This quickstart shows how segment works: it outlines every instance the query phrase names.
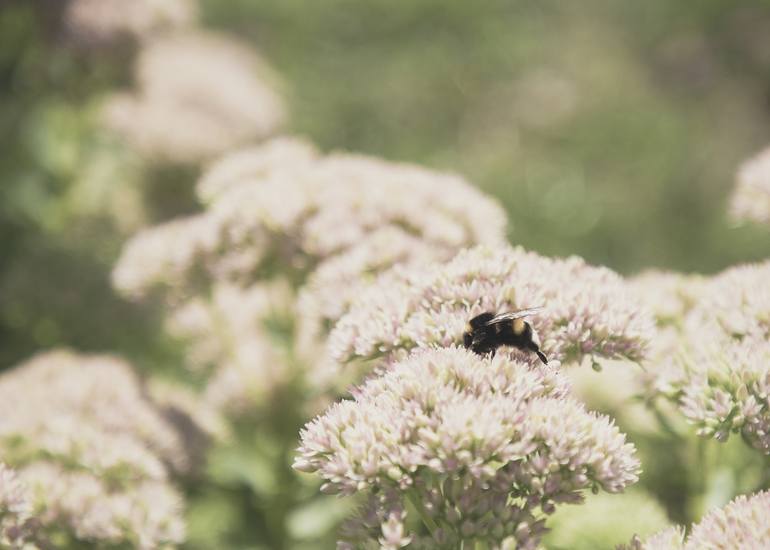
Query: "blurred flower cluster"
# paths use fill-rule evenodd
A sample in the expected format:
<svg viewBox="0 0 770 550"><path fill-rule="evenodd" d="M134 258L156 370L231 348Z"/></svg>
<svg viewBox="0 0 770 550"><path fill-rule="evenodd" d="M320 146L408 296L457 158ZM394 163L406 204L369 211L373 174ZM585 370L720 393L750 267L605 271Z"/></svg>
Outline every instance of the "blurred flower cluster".
<svg viewBox="0 0 770 550"><path fill-rule="evenodd" d="M19 480L15 472L4 464L0 462L0 544L3 548L20 549L33 542L36 535L37 524L32 512L32 505L29 493L26 488Z"/></svg>
<svg viewBox="0 0 770 550"><path fill-rule="evenodd" d="M308 143L294 139L282 138L251 149L237 152L213 164L196 187L205 211L144 230L128 242L112 276L115 286L128 297L141 298L159 290L171 309L168 324L173 333L190 341L189 365L218 365L206 394L219 403L233 406L247 397L225 393L227 388L242 393L270 394L270 388L293 377L291 364L306 361L305 370L313 369L328 328L346 311L349 304L376 275L395 265L446 258L464 246L480 243L502 244L505 218L498 205L457 176L350 154L321 155ZM285 339L285 346L274 345L276 337Z"/></svg>
<svg viewBox="0 0 770 550"><path fill-rule="evenodd" d="M165 34L146 43L139 53L135 69L137 92L117 94L108 98L104 114L105 124L123 137L132 148L151 161L159 163L199 164L238 145L274 134L285 118L283 102L274 89L277 77L261 58L249 48L235 39L198 30L188 30Z"/></svg>
<svg viewBox="0 0 770 550"><path fill-rule="evenodd" d="M70 38L84 46L94 47L114 44L121 40L145 40L158 33L172 29L191 25L197 17L198 6L194 0L138 0L126 5L116 0L69 0L66 4L63 18L66 31Z"/></svg>
<svg viewBox="0 0 770 550"><path fill-rule="evenodd" d="M642 540L637 537L627 546L621 548L628 550L686 550L743 548L748 549L758 549L766 547L770 536L770 527L766 520L770 511L770 493L763 492L748 496L739 496L725 506L708 512L698 523L692 526L687 536L681 527L673 527Z"/></svg>
<svg viewBox="0 0 770 550"><path fill-rule="evenodd" d="M245 441L256 434L283 450L267 458L271 471L281 472L289 466L298 428L347 386L345 382L328 376L332 360L325 351L327 332L345 314L355 298L391 268L448 259L464 247L482 244L492 247L503 247L506 218L499 205L456 175L349 153L323 154L305 140L283 137L225 155L206 169L196 187L200 211L141 231L127 242L113 272L113 286L126 297L139 302L157 298L164 306L166 332L183 343L185 365L202 384L201 402L228 416ZM288 416L279 403L290 399L294 409ZM271 428L277 424L292 426L277 434ZM277 475L297 476L291 470Z"/></svg>
<svg viewBox="0 0 770 550"><path fill-rule="evenodd" d="M18 480L27 489L24 496L14 485L14 477L4 469L3 478L9 485L9 512L31 514L53 540L78 540L95 544L128 544L141 548L155 548L163 544L181 542L184 538L183 501L171 477L190 474L193 467L201 460L187 444L196 439L182 430L182 419L186 429L198 430L201 438L211 436L180 408L170 409L154 401L128 364L111 356L86 356L64 351L56 351L39 355L0 376L0 457L15 469ZM25 525L17 519L19 530Z"/></svg>
<svg viewBox="0 0 770 550"><path fill-rule="evenodd" d="M731 217L738 221L751 221L766 224L770 223L770 147L743 164L738 172L736 185L731 198L730 211Z"/></svg>
<svg viewBox="0 0 770 550"><path fill-rule="evenodd" d="M674 402L687 420L697 428L697 434L725 441L731 433L740 433L746 442L766 454L770 453L770 423L768 395L768 361L770 357L770 290L766 283L770 275L770 263L736 266L710 278L651 273L636 279L632 285L656 310L659 329L654 357L644 378L650 394L662 396Z"/></svg>

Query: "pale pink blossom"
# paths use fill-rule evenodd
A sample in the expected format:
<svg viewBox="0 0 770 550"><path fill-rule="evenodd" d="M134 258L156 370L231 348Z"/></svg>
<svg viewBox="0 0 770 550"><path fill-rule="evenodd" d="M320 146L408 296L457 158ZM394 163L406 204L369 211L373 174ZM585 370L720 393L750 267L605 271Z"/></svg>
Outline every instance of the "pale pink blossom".
<svg viewBox="0 0 770 550"><path fill-rule="evenodd" d="M733 219L740 221L750 221L766 224L770 224L770 146L746 162L740 167L736 179L736 184L731 198L730 209L730 214Z"/></svg>
<svg viewBox="0 0 770 550"><path fill-rule="evenodd" d="M770 541L770 523L766 520L770 515L770 492L765 491L749 496L739 496L722 508L715 509L707 513L698 523L693 525L685 538L682 528L671 528L643 541L637 538L628 546L626 550L730 550L734 549L757 550L767 548Z"/></svg>
<svg viewBox="0 0 770 550"><path fill-rule="evenodd" d="M607 268L589 266L581 258L552 259L518 248L481 246L461 252L449 262L401 269L382 277L378 283L363 291L330 335L330 350L333 357L342 362L357 358L391 357L411 348L435 346L444 347L461 343L467 320L483 312L505 312L540 306L545 309L530 320L541 337L543 352L553 360L579 362L586 356L640 360L652 335L653 322L643 305L634 299L621 277ZM503 351L521 356L516 350Z"/></svg>
<svg viewBox="0 0 770 550"><path fill-rule="evenodd" d="M29 490L35 517L44 525L66 530L78 540L91 543L128 544L134 547L148 549L181 542L184 537L183 505L181 497L171 483L172 474L186 474L200 462L204 446L191 446L191 431L201 435L205 431L183 410L179 396L155 400L127 362L107 355L80 355L63 350L41 354L0 375L0 455L15 467L20 479Z"/></svg>
<svg viewBox="0 0 770 550"><path fill-rule="evenodd" d="M52 461L31 462L19 470L20 477L29 488L34 500L39 521L44 525L51 525L70 530L76 539L90 544L128 544L132 547L146 550L182 543L185 536L185 526L183 518L183 502L180 494L168 484L150 479L139 480L121 487L88 472L72 469Z"/></svg>
<svg viewBox="0 0 770 550"><path fill-rule="evenodd" d="M663 327L671 325L681 327L686 316L695 306L705 292L706 278L702 276L693 274L684 274L668 271L648 270L628 279L628 283L631 289L648 308L652 310L658 326Z"/></svg>
<svg viewBox="0 0 770 550"><path fill-rule="evenodd" d="M199 374L205 375L206 380L202 404L233 417L260 410L269 405L270 397L277 388L284 387L296 375L295 350L288 338L293 322L294 294L289 283L280 279L264 283L257 283L246 289L228 283L214 283L207 300L199 296L171 310L165 326L170 334L184 343L185 365Z"/></svg>
<svg viewBox="0 0 770 550"><path fill-rule="evenodd" d="M559 502L579 502L585 489L619 492L638 479L639 465L632 446L607 417L591 413L567 395L566 383L557 372L548 366L532 367L503 355L485 359L463 349L452 348L416 351L387 372L353 391L354 399L335 404L323 415L308 424L301 433L302 443L293 467L301 471L317 473L324 481L323 492L348 494L363 492L375 499L384 491L395 492L403 505L411 494L444 529L433 543L479 540L500 543L509 537L522 540L524 548L536 544L542 529L531 515L536 510L549 514ZM380 537L392 515L374 514L382 520ZM519 504L510 503L508 498L521 499ZM376 502L369 502L374 512L378 510ZM412 534L398 531L403 538Z"/></svg>
<svg viewBox="0 0 770 550"><path fill-rule="evenodd" d="M710 279L698 294L699 298L686 319L685 328L691 338L696 338L704 330L714 331L713 337L719 332L724 340L756 340L760 342L770 338L770 287L767 283L770 278L770 260L759 263L737 265L728 269Z"/></svg>
<svg viewBox="0 0 770 550"><path fill-rule="evenodd" d="M134 92L114 95L107 102L104 113L105 124L124 138L130 146L152 161L188 164L200 164L226 151L254 140L260 140L275 134L284 122L286 109L277 91L278 79L271 68L247 45L231 37L195 30L163 34L143 45L138 57L135 70L138 89Z"/></svg>
<svg viewBox="0 0 770 550"><path fill-rule="evenodd" d="M320 154L311 143L303 139L294 137L277 137L263 144L244 148L227 154L214 162L208 167L196 186L196 192L199 199L206 204L211 202L234 186L250 182L258 182L280 172L299 170L309 167L318 160Z"/></svg>
<svg viewBox="0 0 770 550"><path fill-rule="evenodd" d="M66 31L71 38L80 45L89 46L96 46L115 43L124 39L144 40L167 30L191 25L197 18L197 3L193 0L134 0L127 2L120 0L69 0L66 5L63 17Z"/></svg>
<svg viewBox="0 0 770 550"><path fill-rule="evenodd" d="M649 391L654 395L661 395L674 402L699 435L724 441L733 433L740 433L745 441L765 454L770 453L770 400L770 339L770 289L767 283L770 278L770 262L735 266L711 278L698 280L696 285L687 287L692 301L673 327L661 326L658 338L668 338L665 353L659 353L648 369Z"/></svg>
<svg viewBox="0 0 770 550"><path fill-rule="evenodd" d="M384 261L374 267L383 269L402 259L411 259L401 241L389 236L399 231L409 239L419 240L425 245L415 248L414 257L422 257L429 248L437 259L447 258L464 246L482 243L499 246L504 240L505 215L499 205L457 176L358 155L338 154L313 158L304 147L283 141L287 163L269 161L278 147L273 143L225 158L202 181L199 192L211 201L203 213L146 230L128 242L112 276L116 288L130 296L140 296L156 286L181 293L196 281L223 281L246 287L277 272L301 284L318 263L347 252L347 261L365 268L373 262L354 258L362 256L361 241L374 238L383 249L396 248L391 261ZM352 277L349 266L341 270L348 280Z"/></svg>
<svg viewBox="0 0 770 550"><path fill-rule="evenodd" d="M36 536L39 524L33 513L32 500L28 488L20 481L16 472L0 461L0 547L15 550L21 550L25 548L35 548L32 544Z"/></svg>

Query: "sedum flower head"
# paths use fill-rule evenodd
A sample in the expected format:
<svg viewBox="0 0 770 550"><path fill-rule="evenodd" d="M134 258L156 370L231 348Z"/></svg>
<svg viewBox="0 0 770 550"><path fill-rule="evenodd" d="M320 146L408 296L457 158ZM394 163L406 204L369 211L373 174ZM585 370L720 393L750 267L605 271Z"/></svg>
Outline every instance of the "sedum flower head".
<svg viewBox="0 0 770 550"><path fill-rule="evenodd" d="M305 374L301 366L313 364L312 373L334 370L315 368L321 362L323 341L331 325L346 311L353 298L380 273L394 266L448 258L464 246L480 243L499 245L504 241L505 215L498 205L457 176L353 154L322 155L305 142L287 137L225 156L203 175L197 190L205 211L143 231L128 242L113 272L113 286L131 299L144 298L153 290L160 291L171 305L168 331L188 342L188 363L212 374L205 399L229 413L239 414L268 399L274 388ZM283 311L284 332L277 343L266 326L274 323L275 309ZM266 315L267 295L290 296ZM276 291L276 280L286 288Z"/></svg>
<svg viewBox="0 0 770 550"><path fill-rule="evenodd" d="M629 279L628 283L631 289L652 311L655 317L656 323L659 327L673 326L681 326L684 319L703 295L703 288L706 280L702 276L663 271L649 270Z"/></svg>
<svg viewBox="0 0 770 550"><path fill-rule="evenodd" d="M14 450L28 446L51 455L59 455L69 460L84 461L84 467L110 470L113 458L116 466L132 460L147 473L156 472L162 476L164 462L179 471L187 471L190 459L183 451L183 443L171 424L165 421L153 402L148 398L142 385L128 364L114 357L80 355L65 351L42 353L0 377L0 439L12 442ZM114 451L96 448L101 442L114 439L136 453L123 453L116 447ZM81 437L85 440L93 440L87 446L78 441Z"/></svg>
<svg viewBox="0 0 770 550"><path fill-rule="evenodd" d="M691 340L696 339L704 330L713 332L713 336L718 336L726 341L747 340L764 341L770 338L770 287L767 283L770 278L770 260L760 263L738 265L726 270L709 280L700 293L698 301L686 320L685 328Z"/></svg>
<svg viewBox="0 0 770 550"><path fill-rule="evenodd" d="M696 550L707 549L711 550L748 549L758 549L765 548L770 537L770 525L767 521L770 511L770 492L765 491L749 496L739 496L722 508L715 509L709 512L696 524L692 526L689 534L685 539L683 531L679 528L671 528L644 541L637 538L627 548L631 550Z"/></svg>
<svg viewBox="0 0 770 550"><path fill-rule="evenodd" d="M733 219L740 221L751 221L766 224L770 223L770 146L745 163L738 170L736 185L731 198L730 209L730 214Z"/></svg>
<svg viewBox="0 0 770 550"><path fill-rule="evenodd" d="M499 244L503 240L505 215L498 205L457 176L434 172L412 165L390 163L373 158L347 154L336 154L311 160L306 149L299 144L293 148L304 152L287 154L288 160L300 155L305 161L281 163L268 160L278 146L269 143L263 150L253 149L246 153L236 153L231 162L226 158L203 178L199 192L211 201L204 213L147 230L128 243L114 273L115 286L128 295L138 295L155 286L179 287L196 280L227 281L246 286L275 272L303 280L317 263L353 248L373 234L393 228L425 243L439 256L447 256L463 246L479 243ZM283 140L284 149L294 149Z"/></svg>
<svg viewBox="0 0 770 550"><path fill-rule="evenodd" d="M206 258L215 255L222 237L220 229L212 219L203 215L197 215L168 222L158 226L140 231L128 241L112 274L112 285L126 296L134 299L143 298L148 289L154 286L170 288L179 288L189 279L194 279L193 270L206 271Z"/></svg>
<svg viewBox="0 0 770 550"><path fill-rule="evenodd" d="M276 280L243 288L225 283L215 283L207 300L197 296L174 310L167 321L167 330L174 336L183 340L187 366L207 376L203 397L204 404L228 416L239 417L251 412L262 411L270 404L270 398L277 389L290 383L295 373L293 366L293 348L289 338L292 328L291 312L294 305L294 293L286 281Z"/></svg>
<svg viewBox="0 0 770 550"><path fill-rule="evenodd" d="M75 538L94 543L130 543L143 548L152 548L162 544L182 542L184 534L181 499L169 480L171 471L186 472L198 460L191 455L177 423L183 414L178 409L174 415L151 400L128 364L108 356L84 356L58 351L42 354L0 376L0 454L13 466L32 493L36 516L46 525L67 528ZM195 423L188 418L183 424L189 427Z"/></svg>
<svg viewBox="0 0 770 550"><path fill-rule="evenodd" d="M681 361L680 379L672 384L680 410L691 424L696 426L698 435L715 438L721 441L726 440L731 433L740 433L746 442L765 454L770 454L770 342L757 343L751 340L717 346L705 340L688 354L683 354Z"/></svg>
<svg viewBox="0 0 770 550"><path fill-rule="evenodd" d="M32 504L29 492L12 469L0 462L0 547L14 550L18 549L29 548L36 534L37 522L33 514Z"/></svg>
<svg viewBox="0 0 770 550"><path fill-rule="evenodd" d="M770 454L770 408L768 380L770 361L770 293L765 282L770 279L770 262L733 267L710 279L700 281L694 303L685 314L666 354L661 353L651 372L651 391L664 396L675 402L688 421L694 425L699 435L724 441L733 433L740 433L745 441L765 454Z"/></svg>
<svg viewBox="0 0 770 550"><path fill-rule="evenodd" d="M137 480L126 486L116 487L109 481L89 473L50 461L41 461L28 464L20 469L20 476L30 489L40 522L52 530L66 528L76 540L95 545L124 545L145 550L181 543L185 536L182 500L178 492L167 483L150 479Z"/></svg>
<svg viewBox="0 0 770 550"><path fill-rule="evenodd" d="M401 506L413 495L436 526L432 533L432 544L442 546L461 540L484 540L500 543L509 537L535 545L543 526L536 516L552 512L558 502L579 502L584 489L618 492L636 481L640 466L632 447L608 418L586 411L582 405L567 396L567 387L561 376L549 367L529 367L502 354L490 360L464 350L455 347L417 351L354 391L354 399L335 404L326 413L308 424L301 434L302 443L294 467L301 471L317 473L324 481L324 492L348 494L364 491L370 495L369 507L381 524L364 531L375 540L395 528L400 540L412 534L390 524L393 502L377 503L382 494L393 493L392 501Z"/></svg>
<svg viewBox="0 0 770 550"><path fill-rule="evenodd" d="M192 0L134 0L130 3L119 0L72 0L66 3L64 22L67 33L78 43L87 46L94 46L110 44L126 39L141 40L147 39L161 31L190 25L197 17L197 4Z"/></svg>
<svg viewBox="0 0 770 550"><path fill-rule="evenodd" d="M669 392L681 377L680 369L672 364L684 342L684 330L688 318L706 293L708 279L703 276L664 271L649 270L627 280L629 287L636 297L652 311L655 319L655 332L648 350L648 358L643 371L635 373L635 381L639 382L644 391L650 395Z"/></svg>
<svg viewBox="0 0 770 550"><path fill-rule="evenodd" d="M330 350L339 361L383 355L387 357L415 347L446 346L460 343L468 320L483 312L504 312L539 306L546 308L530 320L542 339L542 348L548 357L562 361L579 361L585 356L593 356L638 360L642 358L652 329L652 321L640 304L632 300L620 276L605 268L589 266L581 258L551 259L517 248L504 247L492 248L481 246L461 252L449 262L415 267L387 276L361 294L335 328L330 337Z"/></svg>
<svg viewBox="0 0 770 550"><path fill-rule="evenodd" d="M767 545L770 535L770 526L767 521L770 511L770 492L764 491L751 496L739 496L732 501L723 508L713 510L706 514L702 520L692 527L686 543L687 549L694 548L760 548Z"/></svg>
<svg viewBox="0 0 770 550"><path fill-rule="evenodd" d="M311 143L301 138L283 136L275 138L263 144L245 148L229 153L212 163L207 169L196 186L197 197L206 205L233 187L250 181L255 182L271 178L275 173L290 172L315 164L319 159L319 153Z"/></svg>
<svg viewBox="0 0 770 550"><path fill-rule="evenodd" d="M417 265L434 260L442 260L444 255L451 256L446 249L437 249L429 243L397 227L387 226L372 233L350 248L320 263L310 275L300 293L297 306L299 327L298 336L301 346L307 346L320 340L349 309L362 290L376 281L377 276L395 266Z"/></svg>
<svg viewBox="0 0 770 550"><path fill-rule="evenodd" d="M286 114L283 102L275 90L276 77L264 61L245 44L227 36L189 30L166 34L146 44L140 52L136 67L137 92L130 94L119 94L112 97L105 107L105 124L124 138L137 151L153 161L187 164L198 164L226 151L250 141L263 139L275 133L283 123Z"/></svg>
<svg viewBox="0 0 770 550"><path fill-rule="evenodd" d="M293 292L287 282L278 280L268 283L258 283L245 289L229 284L214 284L209 300L194 298L173 311L167 322L167 328L170 333L186 342L184 350L188 367L208 374L204 395L204 403L228 415L239 416L267 404L273 391L289 382L293 374L291 366L291 351L286 344L287 334L279 331L289 332L291 310L294 306Z"/></svg>

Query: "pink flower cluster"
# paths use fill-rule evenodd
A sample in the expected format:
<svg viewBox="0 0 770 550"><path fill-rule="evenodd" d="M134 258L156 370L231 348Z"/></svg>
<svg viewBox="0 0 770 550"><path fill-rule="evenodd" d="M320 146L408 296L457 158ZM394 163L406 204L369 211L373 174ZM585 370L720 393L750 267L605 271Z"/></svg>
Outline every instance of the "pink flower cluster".
<svg viewBox="0 0 770 550"><path fill-rule="evenodd" d="M681 278L681 288L686 288L688 305L677 313L673 322L659 319L660 331L658 337L664 344L658 346L650 370L652 391L675 402L688 421L694 425L699 435L725 440L733 433L740 433L747 442L765 454L770 454L770 290L767 282L770 278L770 262L733 267L709 279ZM667 301L669 305L675 301L670 294Z"/></svg>
<svg viewBox="0 0 770 550"><path fill-rule="evenodd" d="M0 547L18 550L29 547L35 538L38 525L32 513L32 504L30 495L26 488L19 480L15 472L0 461Z"/></svg>
<svg viewBox="0 0 770 550"><path fill-rule="evenodd" d="M135 71L138 88L135 92L115 94L108 99L104 112L104 124L120 135L133 149L154 162L190 164L198 164L250 141L267 138L278 131L286 116L283 101L276 91L278 78L270 67L247 45L233 38L197 30L185 30L163 34L144 44L137 58ZM112 14L118 13L112 6ZM137 4L148 4L146 0Z"/></svg>
<svg viewBox="0 0 770 550"><path fill-rule="evenodd" d="M481 246L462 251L448 263L436 263L407 268L388 274L361 294L330 335L330 350L335 359L345 362L355 358L395 357L405 350L435 346L445 347L461 343L467 320L483 312L505 312L539 306L546 309L530 319L541 338L543 352L552 359L563 362L579 362L586 356L641 360L652 335L653 321L640 302L633 299L622 278L609 269L590 266L580 258L552 259L518 248Z"/></svg>
<svg viewBox="0 0 770 550"><path fill-rule="evenodd" d="M587 489L617 492L636 481L640 468L633 449L609 418L589 412L567 394L566 382L550 367L532 367L502 354L491 360L456 347L418 351L395 363L385 375L372 379L353 391L354 400L339 402L301 431L302 443L294 468L315 473L325 480L324 492L348 494L363 492L369 495L369 513L385 521L373 528L356 531L372 539L412 536L399 527L404 507L411 497L418 503L432 528L433 545L450 545L466 539L499 543L513 539L528 547L536 544L542 529L542 514L552 512L556 503L581 501L581 492ZM379 504L383 493L395 494L396 509L390 499L385 510Z"/></svg>
<svg viewBox="0 0 770 550"><path fill-rule="evenodd" d="M759 223L770 224L770 146L743 164L738 171L736 185L731 198L730 214L733 219L740 221L751 221Z"/></svg>
<svg viewBox="0 0 770 550"><path fill-rule="evenodd" d="M637 537L627 546L620 548L627 550L726 550L735 549L758 550L766 548L770 537L770 523L766 520L770 515L770 492L765 491L749 496L739 496L724 507L710 511L697 524L693 525L687 537L681 527L674 527L656 534L643 541Z"/></svg>
<svg viewBox="0 0 770 550"><path fill-rule="evenodd" d="M155 548L163 544L182 542L185 530L181 497L171 481L172 474L188 472L196 460L188 446L190 440L172 420L184 413L177 408L174 415L167 415L168 407L154 402L128 364L111 356L86 356L61 351L42 354L0 376L0 453L15 469L19 479L26 487L35 518L43 525L66 530L75 539L96 544L129 544L138 548ZM196 426L194 420L188 417L184 427Z"/></svg>
<svg viewBox="0 0 770 550"><path fill-rule="evenodd" d="M132 299L144 298L153 290L161 292L171 306L167 325L171 333L187 341L188 363L194 368L216 365L206 391L207 400L234 413L255 408L269 396L273 388L300 372L302 376L318 370L320 349L330 326L345 312L354 298L380 274L397 264L412 265L422 261L448 259L462 247L482 243L497 247L504 241L505 215L498 205L457 176L358 155L338 153L325 156L300 139L280 138L259 146L232 153L208 168L196 190L205 208L201 213L144 230L129 241L112 275L115 288ZM288 346L276 346L265 326L275 325L277 309L289 317L276 324L288 326ZM279 297L280 307L269 306L270 297ZM308 368L297 372L296 365Z"/></svg>

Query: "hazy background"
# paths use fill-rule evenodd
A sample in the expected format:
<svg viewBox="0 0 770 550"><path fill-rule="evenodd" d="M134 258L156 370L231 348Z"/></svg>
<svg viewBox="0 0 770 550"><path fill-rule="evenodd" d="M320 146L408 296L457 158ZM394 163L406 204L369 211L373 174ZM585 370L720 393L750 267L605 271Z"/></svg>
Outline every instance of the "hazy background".
<svg viewBox="0 0 770 550"><path fill-rule="evenodd" d="M204 26L227 31L250 41L283 77L283 92L291 108L289 131L307 136L325 150L342 148L459 172L500 199L511 214L510 240L548 255L578 254L627 274L652 267L712 273L733 263L770 256L770 236L758 227L731 227L724 213L737 165L770 142L770 3L757 1L625 2L488 1L476 3L440 0L406 1L207 0L203 2ZM159 337L152 311L118 300L109 289L108 272L129 230L192 209L191 192L197 169L138 170L136 159L97 128L94 111L102 92L131 83L129 55L83 53L58 41L57 2L0 1L0 365L9 366L38 349L64 344L84 350L113 350L158 368L173 361L175 350ZM140 199L150 218L137 222L131 208Z"/></svg>

